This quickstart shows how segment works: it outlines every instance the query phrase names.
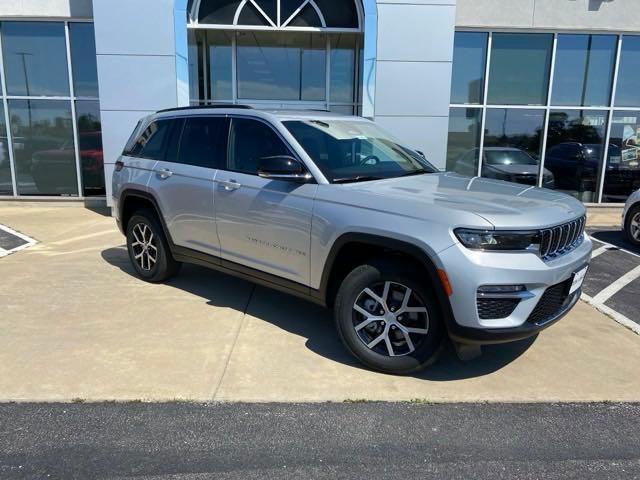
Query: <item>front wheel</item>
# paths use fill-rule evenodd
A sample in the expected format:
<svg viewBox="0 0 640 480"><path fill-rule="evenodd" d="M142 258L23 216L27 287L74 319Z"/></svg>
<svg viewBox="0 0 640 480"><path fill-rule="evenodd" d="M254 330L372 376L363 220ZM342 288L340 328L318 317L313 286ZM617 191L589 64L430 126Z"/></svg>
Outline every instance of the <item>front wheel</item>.
<svg viewBox="0 0 640 480"><path fill-rule="evenodd" d="M628 241L637 246L640 246L640 205L637 205L630 210L627 216L625 224L625 230L626 236Z"/></svg>
<svg viewBox="0 0 640 480"><path fill-rule="evenodd" d="M340 338L352 354L368 367L383 372L395 374L410 374L421 370L436 361L444 346L445 332L439 307L431 290L423 278L419 278L401 263L395 265L390 262L372 262L355 268L345 279L339 289L334 306L335 321Z"/></svg>

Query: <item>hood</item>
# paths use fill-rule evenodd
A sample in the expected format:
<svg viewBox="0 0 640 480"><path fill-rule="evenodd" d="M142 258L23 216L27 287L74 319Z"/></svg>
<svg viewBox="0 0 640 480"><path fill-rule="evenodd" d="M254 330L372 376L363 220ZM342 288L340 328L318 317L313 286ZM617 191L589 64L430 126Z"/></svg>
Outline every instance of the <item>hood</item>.
<svg viewBox="0 0 640 480"><path fill-rule="evenodd" d="M442 222L443 218L455 225L482 225L478 220L482 219L498 229L538 229L565 223L585 214L586 210L583 204L572 197L555 191L502 181L476 177L471 178L452 173L438 173L331 186L330 200L348 203L409 216L414 216Z"/></svg>

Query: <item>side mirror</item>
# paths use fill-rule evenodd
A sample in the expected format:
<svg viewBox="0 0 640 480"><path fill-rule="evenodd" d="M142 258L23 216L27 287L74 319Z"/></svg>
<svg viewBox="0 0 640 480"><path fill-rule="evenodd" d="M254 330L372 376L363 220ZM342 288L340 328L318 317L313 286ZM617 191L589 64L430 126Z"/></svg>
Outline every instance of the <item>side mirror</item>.
<svg viewBox="0 0 640 480"><path fill-rule="evenodd" d="M270 157L264 157L259 160L258 171L258 175L263 178L269 179L290 181L303 182L309 181L312 177L305 169L303 165L296 159L290 156L272 156Z"/></svg>

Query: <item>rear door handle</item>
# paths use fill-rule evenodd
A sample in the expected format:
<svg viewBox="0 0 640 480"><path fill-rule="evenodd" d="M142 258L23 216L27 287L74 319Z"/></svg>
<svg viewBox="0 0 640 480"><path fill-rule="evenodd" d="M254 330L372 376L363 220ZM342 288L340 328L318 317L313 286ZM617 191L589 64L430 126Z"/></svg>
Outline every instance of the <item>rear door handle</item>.
<svg viewBox="0 0 640 480"><path fill-rule="evenodd" d="M233 191L239 189L241 186L241 184L236 182L235 180L231 180L227 181L220 181L220 183L224 189L224 190L229 191Z"/></svg>
<svg viewBox="0 0 640 480"><path fill-rule="evenodd" d="M160 169L158 172L158 176L162 179L164 180L167 179L173 175L173 173L171 170L167 169Z"/></svg>

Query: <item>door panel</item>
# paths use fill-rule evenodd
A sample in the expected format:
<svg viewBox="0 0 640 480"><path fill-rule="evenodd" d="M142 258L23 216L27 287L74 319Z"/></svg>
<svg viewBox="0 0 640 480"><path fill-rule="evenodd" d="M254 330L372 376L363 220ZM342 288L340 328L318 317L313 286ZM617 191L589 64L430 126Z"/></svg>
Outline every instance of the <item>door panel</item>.
<svg viewBox="0 0 640 480"><path fill-rule="evenodd" d="M213 187L216 170L188 165L159 161L154 170L149 186L157 199L165 221L173 241L177 245L217 256L220 256L220 247L215 224L214 201ZM171 172L170 176L166 175Z"/></svg>
<svg viewBox="0 0 640 480"><path fill-rule="evenodd" d="M299 283L308 284L309 278L309 257L311 222L313 203L317 188L315 184L300 184L289 182L265 179L252 175L239 173L219 171L215 183L216 219L221 246L221 255L224 259L286 278Z"/></svg>
<svg viewBox="0 0 640 480"><path fill-rule="evenodd" d="M307 285L309 281L309 257L312 211L317 185L266 179L257 176L259 158L277 155L291 155L290 150L278 134L268 124L252 119L237 119L233 118L229 138L228 170L220 170L215 180L216 223L220 240L221 258Z"/></svg>
<svg viewBox="0 0 640 480"><path fill-rule="evenodd" d="M214 182L219 166L224 165L226 157L226 141L228 134L228 121L225 117L203 116L201 117L190 117L185 120L175 120L176 125L168 141L165 158L156 164L149 187L154 191L173 241L177 245L220 257L220 244L216 229L214 199Z"/></svg>

